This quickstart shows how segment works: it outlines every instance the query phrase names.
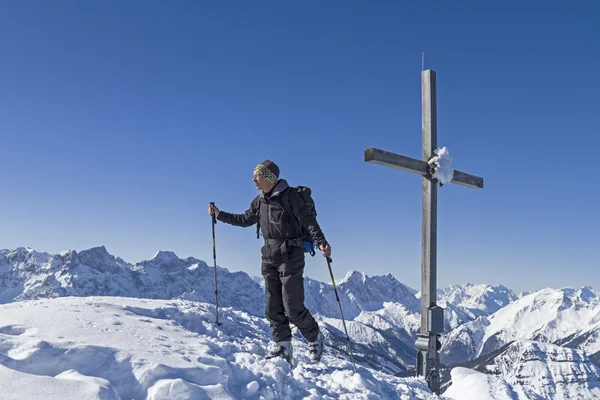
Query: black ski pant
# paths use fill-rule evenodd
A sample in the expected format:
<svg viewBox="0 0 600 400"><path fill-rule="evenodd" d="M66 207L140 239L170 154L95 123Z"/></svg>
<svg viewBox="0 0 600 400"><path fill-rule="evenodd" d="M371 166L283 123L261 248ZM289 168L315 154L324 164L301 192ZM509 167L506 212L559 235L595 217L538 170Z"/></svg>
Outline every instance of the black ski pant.
<svg viewBox="0 0 600 400"><path fill-rule="evenodd" d="M304 304L304 285L303 274L305 263L303 249L300 257L296 256L288 258L287 262L270 260L263 257L261 270L265 281L266 303L265 313L272 329L273 338L275 342L286 341L291 341L292 337L290 322L298 328L306 340L310 342L317 340L319 327L316 321Z"/></svg>

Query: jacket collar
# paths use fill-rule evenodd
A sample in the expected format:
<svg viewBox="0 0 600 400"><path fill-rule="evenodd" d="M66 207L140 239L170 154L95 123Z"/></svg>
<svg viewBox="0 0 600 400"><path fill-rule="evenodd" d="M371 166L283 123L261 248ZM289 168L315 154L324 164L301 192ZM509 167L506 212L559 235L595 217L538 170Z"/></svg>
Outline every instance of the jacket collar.
<svg viewBox="0 0 600 400"><path fill-rule="evenodd" d="M288 188L289 186L286 180L282 179L280 179L277 184L273 189L268 197L271 198L275 197L281 194L284 190ZM261 198L265 198L266 194L262 191L260 193Z"/></svg>

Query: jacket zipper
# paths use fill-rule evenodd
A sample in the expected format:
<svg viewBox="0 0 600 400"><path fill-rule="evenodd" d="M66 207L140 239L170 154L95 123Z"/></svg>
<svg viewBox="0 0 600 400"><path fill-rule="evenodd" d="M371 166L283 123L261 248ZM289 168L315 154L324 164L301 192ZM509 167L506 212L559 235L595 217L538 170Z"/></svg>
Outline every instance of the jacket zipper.
<svg viewBox="0 0 600 400"><path fill-rule="evenodd" d="M268 220L269 224L268 224L269 226L272 220L271 217L271 210L270 203L265 204L267 205L268 211ZM271 239L271 236L269 236L270 237ZM270 231L269 234L270 235Z"/></svg>

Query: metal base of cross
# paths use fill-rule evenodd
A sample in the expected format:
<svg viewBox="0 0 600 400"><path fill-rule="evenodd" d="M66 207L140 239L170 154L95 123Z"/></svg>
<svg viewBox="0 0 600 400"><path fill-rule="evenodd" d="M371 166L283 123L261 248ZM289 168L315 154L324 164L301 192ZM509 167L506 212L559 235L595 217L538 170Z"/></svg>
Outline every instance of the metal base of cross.
<svg viewBox="0 0 600 400"><path fill-rule="evenodd" d="M441 347L441 343L439 339L439 335L430 333L429 335L420 335L415 343L418 350L417 357L417 376L424 376L431 391L439 395L440 391L439 355L438 352Z"/></svg>

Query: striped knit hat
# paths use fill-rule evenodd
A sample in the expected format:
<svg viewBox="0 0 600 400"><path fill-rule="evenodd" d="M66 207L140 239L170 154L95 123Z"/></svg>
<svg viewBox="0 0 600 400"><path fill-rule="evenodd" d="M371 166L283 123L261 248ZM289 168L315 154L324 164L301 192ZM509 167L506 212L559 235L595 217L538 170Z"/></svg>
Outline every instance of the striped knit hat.
<svg viewBox="0 0 600 400"><path fill-rule="evenodd" d="M255 167L255 171L259 172L261 174L269 181L274 184L278 184L277 183L279 179L279 175L280 171L277 165L271 161L267 159Z"/></svg>

